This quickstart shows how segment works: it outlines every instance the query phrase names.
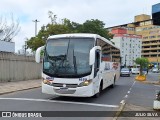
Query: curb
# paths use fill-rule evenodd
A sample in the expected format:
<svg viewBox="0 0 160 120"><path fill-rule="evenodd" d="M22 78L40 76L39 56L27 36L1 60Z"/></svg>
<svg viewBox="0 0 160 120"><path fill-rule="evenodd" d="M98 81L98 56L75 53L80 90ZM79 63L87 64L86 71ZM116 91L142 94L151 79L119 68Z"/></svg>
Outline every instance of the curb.
<svg viewBox="0 0 160 120"><path fill-rule="evenodd" d="M149 84L160 85L160 83L157 81L138 81L145 84Z"/></svg>
<svg viewBox="0 0 160 120"><path fill-rule="evenodd" d="M124 101L123 104L122 102L117 112L116 113L115 118L114 116L113 120L117 120L119 116L123 110L126 104Z"/></svg>
<svg viewBox="0 0 160 120"><path fill-rule="evenodd" d="M27 88L16 90L14 90L6 92L0 93L0 95L8 94L11 93L19 91L27 90L37 88L41 87L41 85L37 86Z"/></svg>

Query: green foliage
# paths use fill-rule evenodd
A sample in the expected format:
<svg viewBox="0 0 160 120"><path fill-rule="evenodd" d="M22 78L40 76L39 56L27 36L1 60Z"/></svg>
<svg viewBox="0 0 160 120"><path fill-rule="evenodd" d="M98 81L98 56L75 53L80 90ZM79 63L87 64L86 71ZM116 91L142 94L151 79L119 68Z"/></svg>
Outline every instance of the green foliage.
<svg viewBox="0 0 160 120"><path fill-rule="evenodd" d="M44 45L45 43L45 41L44 40L37 37L32 37L31 39L27 41L27 46L33 50L31 51L36 51L37 48Z"/></svg>
<svg viewBox="0 0 160 120"><path fill-rule="evenodd" d="M148 66L149 62L147 58L141 57L143 58L137 58L135 61L135 63L140 65L140 75L144 75L143 74L142 72L144 68L148 68Z"/></svg>
<svg viewBox="0 0 160 120"><path fill-rule="evenodd" d="M101 35L101 36L106 38L110 40L113 36L112 34L108 34L110 33L104 28L105 24L101 21L97 19L93 19L85 21L83 24L75 23L77 22L72 22L68 19L65 19L67 18L61 20L61 23L58 23L57 20L57 15L54 15L52 11L50 11L49 10L48 15L51 21L51 23L49 23L45 26L42 26L40 31L39 31L37 36L35 37L30 38L27 42L27 47L31 49L34 51L39 47L44 45L45 43L45 42L50 35L62 34L69 33L92 33Z"/></svg>
<svg viewBox="0 0 160 120"><path fill-rule="evenodd" d="M42 58L44 55L44 50L41 50L40 55Z"/></svg>
<svg viewBox="0 0 160 120"><path fill-rule="evenodd" d="M104 22L97 19L93 20L95 19L90 19L92 20L87 20L86 22L82 24L82 30L79 32L86 33L93 33L98 34L108 39L114 38L113 37L113 35L109 34L109 32L104 28L105 24L103 23Z"/></svg>
<svg viewBox="0 0 160 120"><path fill-rule="evenodd" d="M134 63L133 68L136 68L136 65Z"/></svg>

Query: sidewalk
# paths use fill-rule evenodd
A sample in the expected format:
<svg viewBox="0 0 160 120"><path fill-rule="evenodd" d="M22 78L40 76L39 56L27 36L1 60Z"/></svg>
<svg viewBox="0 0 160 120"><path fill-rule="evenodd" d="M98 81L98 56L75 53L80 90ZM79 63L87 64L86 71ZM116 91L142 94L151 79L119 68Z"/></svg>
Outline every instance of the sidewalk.
<svg viewBox="0 0 160 120"><path fill-rule="evenodd" d="M0 95L13 92L18 91L30 89L35 88L37 88L41 86L41 79L37 79L35 80L30 80L22 81L12 82L0 83Z"/></svg>
<svg viewBox="0 0 160 120"><path fill-rule="evenodd" d="M126 113L125 116L129 116L133 111L142 111L139 113L143 113L142 114L146 112L144 111L149 111L150 112L154 111L153 109L146 107L139 106L131 104L126 104L124 107L123 111L127 111L127 115ZM132 116L134 117L118 117L118 119L116 120L159 120L159 117L147 117L139 116L141 117L136 117ZM159 113L159 111L155 111L155 112Z"/></svg>

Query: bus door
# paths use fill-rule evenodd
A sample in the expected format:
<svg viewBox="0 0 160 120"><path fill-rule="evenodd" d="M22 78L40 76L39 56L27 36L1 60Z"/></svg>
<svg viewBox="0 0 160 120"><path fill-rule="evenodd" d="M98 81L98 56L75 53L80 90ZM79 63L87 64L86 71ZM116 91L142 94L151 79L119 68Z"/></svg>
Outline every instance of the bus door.
<svg viewBox="0 0 160 120"><path fill-rule="evenodd" d="M100 85L99 81L101 77L100 67L101 57L101 51L100 50L96 50L95 53L95 58L94 71L94 84L95 82L94 87L95 88L99 88L99 83ZM98 90L99 90L100 89L98 89Z"/></svg>

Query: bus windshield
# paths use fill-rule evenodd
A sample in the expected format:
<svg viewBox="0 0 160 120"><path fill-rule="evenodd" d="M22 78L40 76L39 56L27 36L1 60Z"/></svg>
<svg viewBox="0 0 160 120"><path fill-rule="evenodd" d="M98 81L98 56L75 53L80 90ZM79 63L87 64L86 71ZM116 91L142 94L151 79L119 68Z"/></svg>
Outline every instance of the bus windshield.
<svg viewBox="0 0 160 120"><path fill-rule="evenodd" d="M57 39L50 39L47 41L44 58L43 63L43 71L44 73L53 77L58 77L69 78L76 77L74 78L82 77L91 73L91 67L89 64L89 56L90 50L94 45L94 39L92 38L59 38Z"/></svg>

